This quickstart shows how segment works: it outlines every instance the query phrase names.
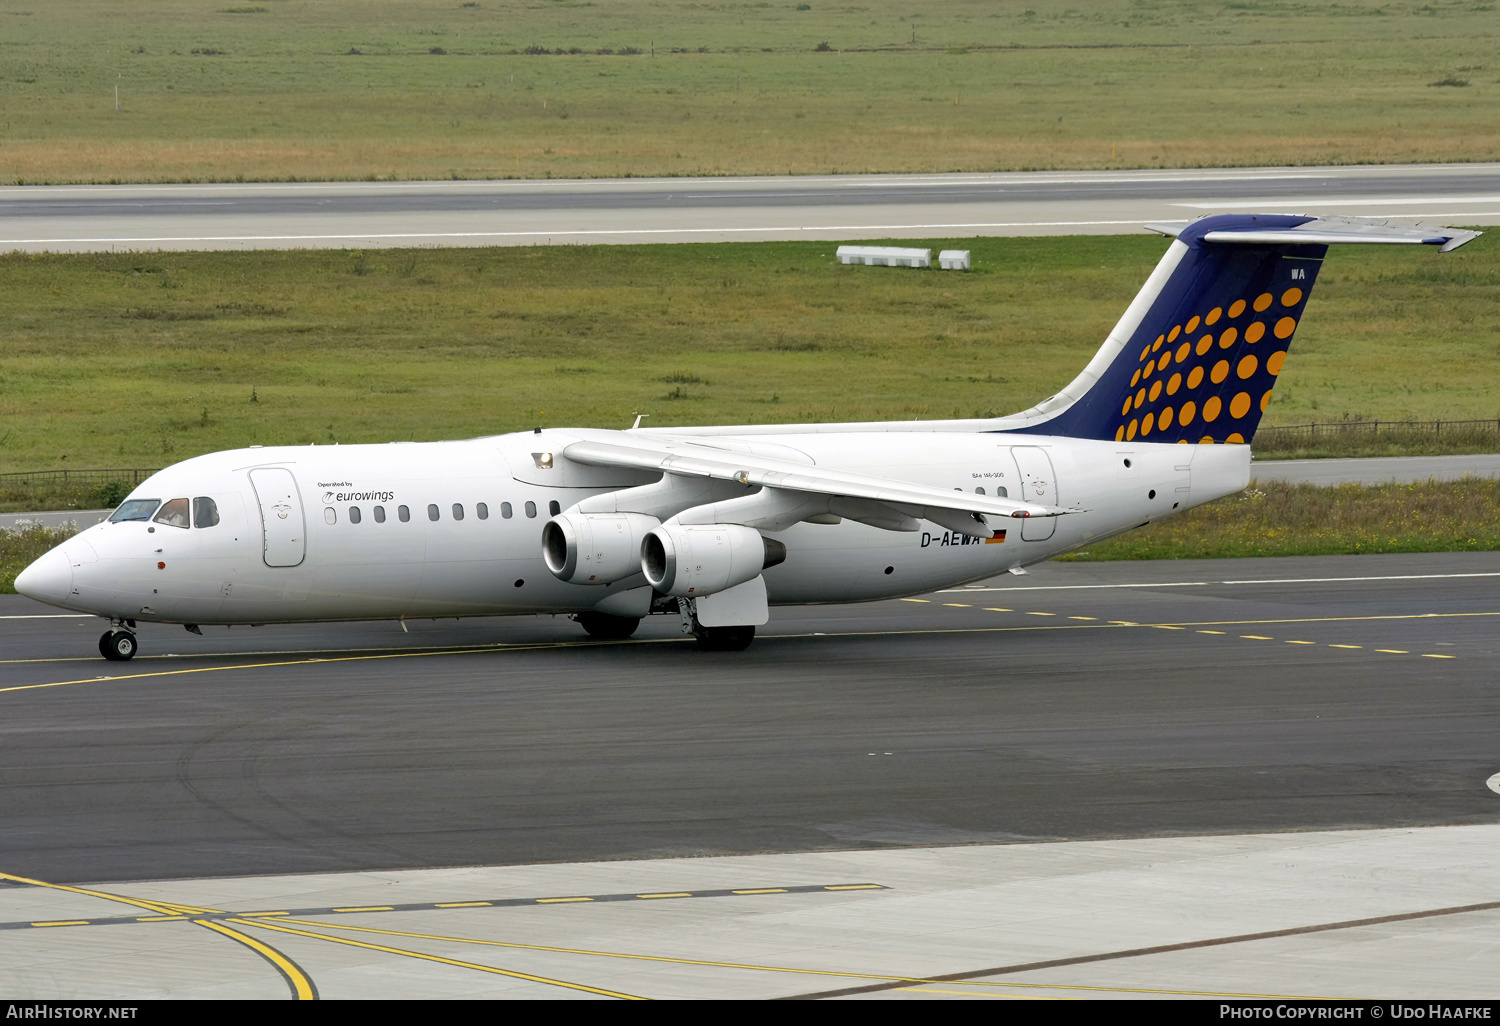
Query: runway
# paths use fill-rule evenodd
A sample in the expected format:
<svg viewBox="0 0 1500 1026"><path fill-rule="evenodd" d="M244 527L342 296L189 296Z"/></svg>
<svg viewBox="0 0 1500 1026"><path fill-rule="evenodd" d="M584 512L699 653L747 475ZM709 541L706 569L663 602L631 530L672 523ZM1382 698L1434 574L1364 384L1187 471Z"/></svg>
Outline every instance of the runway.
<svg viewBox="0 0 1500 1026"><path fill-rule="evenodd" d="M142 628L142 656L120 667L93 654L100 621L67 617L15 596L0 601L5 815L0 873L239 912L380 907L357 924L447 936L485 921L486 936L580 948L691 943L696 958L747 963L771 951L735 925L772 932L789 915L823 939L783 937L801 960L853 963L878 948L859 971L923 977L999 967L1000 950L1099 952L1144 944L1130 908L1168 909L1160 937L1250 933L1252 925L1332 922L1496 901L1500 875L1486 854L1500 834L1500 796L1485 783L1500 772L1500 701L1493 684L1500 553L1044 566L1025 578L865 606L782 609L745 654L701 654L660 617L629 644L580 643L574 624L554 618L342 625L211 630L201 639L170 628ZM29 975L19 994L89 993L81 968L130 926L93 923L127 911L96 898L22 885L0 888L1 921L84 921L48 935L48 983ZM152 967L128 992L171 993L227 993L287 994L286 980L225 940L247 975ZM728 970L658 978L647 996L706 996L750 973L748 997L823 992L847 985ZM1475 952L1500 941L1500 918L1492 908L1433 919L1427 941ZM1335 995L1377 995L1401 973L1361 955L1340 970ZM1329 845L1363 863L1328 892L1309 852ZM1222 881L1259 881L1230 914L1214 895L1215 866L1244 865ZM528 911L482 920L440 903L528 899ZM485 980L477 992L536 996L539 985ZM1229 980L1228 961L1198 955L1191 974ZM406 996L450 978L402 968ZM1067 941L1054 928L1088 919L1097 904L1113 911ZM1057 911L1013 922L1022 892ZM1143 980L1119 963L1109 978L1126 991ZM627 993L611 970L586 982ZM169 943L206 946L187 924ZM349 984L341 962L323 996ZM23 941L0 925L0 953ZM581 907L557 916L541 900Z"/></svg>
<svg viewBox="0 0 1500 1026"><path fill-rule="evenodd" d="M1147 221L1185 221L1207 213L1276 211L1389 217L1468 225L1500 225L1500 164L1485 164L1022 173L529 181L0 187L0 251L69 251L328 248L865 239L945 239L981 236L1116 234L1138 230Z"/></svg>

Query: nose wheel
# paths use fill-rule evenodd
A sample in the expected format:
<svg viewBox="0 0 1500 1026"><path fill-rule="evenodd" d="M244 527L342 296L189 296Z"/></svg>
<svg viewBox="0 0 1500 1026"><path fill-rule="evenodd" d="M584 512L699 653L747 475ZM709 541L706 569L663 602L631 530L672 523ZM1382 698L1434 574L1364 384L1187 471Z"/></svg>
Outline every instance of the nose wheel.
<svg viewBox="0 0 1500 1026"><path fill-rule="evenodd" d="M99 640L99 651L106 660L115 661L125 661L131 659L136 653L138 647L135 635L127 630L112 630L104 633Z"/></svg>

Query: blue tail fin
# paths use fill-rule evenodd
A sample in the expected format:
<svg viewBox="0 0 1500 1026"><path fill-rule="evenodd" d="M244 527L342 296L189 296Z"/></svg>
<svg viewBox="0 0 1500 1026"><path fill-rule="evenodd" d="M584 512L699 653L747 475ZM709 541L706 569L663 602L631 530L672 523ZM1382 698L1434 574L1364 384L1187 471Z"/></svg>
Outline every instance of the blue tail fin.
<svg viewBox="0 0 1500 1026"><path fill-rule="evenodd" d="M1149 226L1178 237L1088 368L1060 394L1024 414L1028 422L1011 430L1107 440L1161 442L1250 442L1269 400L1330 242L1399 242L1441 245L1445 252L1472 239L1477 232L1393 227L1378 221L1281 215L1228 215L1200 219L1185 227Z"/></svg>

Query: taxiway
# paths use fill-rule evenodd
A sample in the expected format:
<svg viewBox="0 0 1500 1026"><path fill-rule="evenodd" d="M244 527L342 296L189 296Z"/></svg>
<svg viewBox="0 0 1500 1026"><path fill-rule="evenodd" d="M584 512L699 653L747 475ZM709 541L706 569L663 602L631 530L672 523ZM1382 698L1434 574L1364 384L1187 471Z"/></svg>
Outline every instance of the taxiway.
<svg viewBox="0 0 1500 1026"><path fill-rule="evenodd" d="M1489 857L1500 828L1496 623L1500 617L1500 553L1045 565L1026 577L879 604L781 610L747 653L701 654L661 617L628 644L585 643L563 618L329 625L184 632L144 626L142 656L120 667L93 654L99 624L9 596L0 602L6 830L0 836L0 977L8 996L287 996L293 975L197 919L258 938L295 963L323 996L614 994L649 996L906 995L1049 986L1048 994L1241 993L1313 996L1495 996L1489 976L1464 977L1462 965L1500 942L1500 874ZM77 885L138 904L50 888Z"/></svg>

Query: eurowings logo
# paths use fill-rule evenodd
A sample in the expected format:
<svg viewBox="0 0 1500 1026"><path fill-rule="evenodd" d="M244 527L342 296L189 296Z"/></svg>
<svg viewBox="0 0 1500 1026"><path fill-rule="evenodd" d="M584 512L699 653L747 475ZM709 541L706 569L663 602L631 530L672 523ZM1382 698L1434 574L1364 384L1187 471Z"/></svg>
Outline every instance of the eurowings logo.
<svg viewBox="0 0 1500 1026"><path fill-rule="evenodd" d="M394 493L390 491L344 492L325 491L323 495L323 503L332 504L336 502L360 502L364 501L389 502L394 498Z"/></svg>

